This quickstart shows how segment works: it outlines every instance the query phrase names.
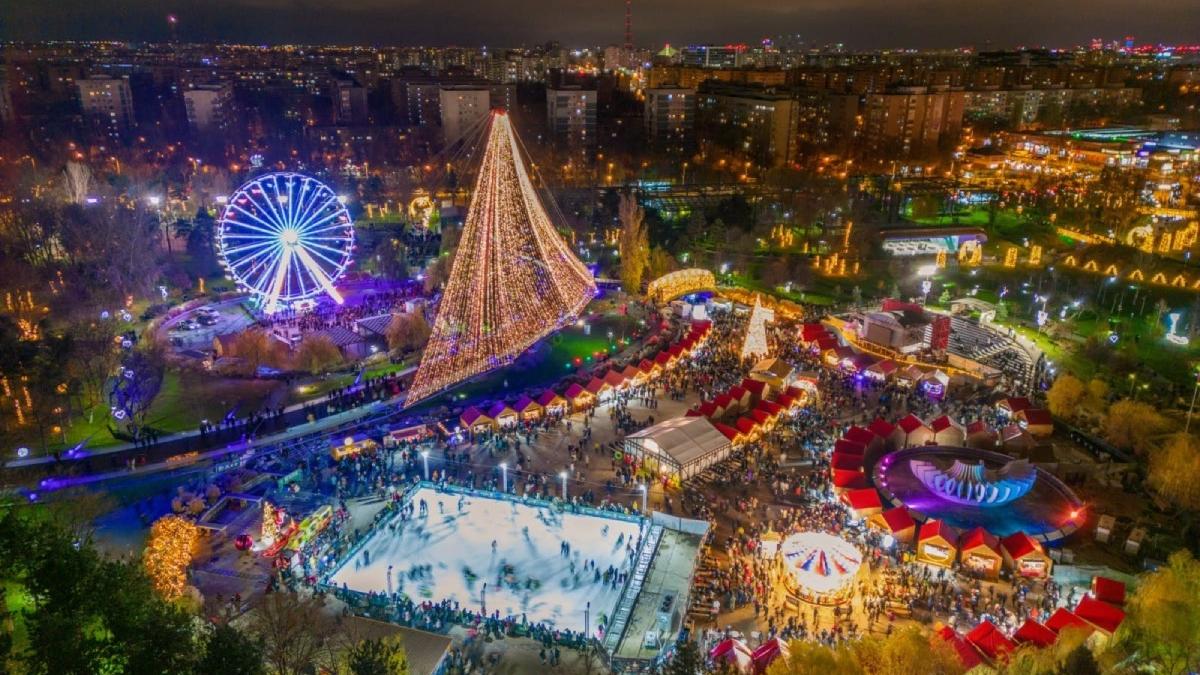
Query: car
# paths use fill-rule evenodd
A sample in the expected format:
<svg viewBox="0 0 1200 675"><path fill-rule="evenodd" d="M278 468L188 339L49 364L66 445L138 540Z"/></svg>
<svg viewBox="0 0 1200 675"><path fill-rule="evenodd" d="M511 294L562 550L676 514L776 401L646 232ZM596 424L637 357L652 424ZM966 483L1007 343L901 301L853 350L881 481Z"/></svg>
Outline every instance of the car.
<svg viewBox="0 0 1200 675"><path fill-rule="evenodd" d="M190 331L199 329L200 325L195 319L191 319L184 323L183 322L183 326L186 330Z"/></svg>

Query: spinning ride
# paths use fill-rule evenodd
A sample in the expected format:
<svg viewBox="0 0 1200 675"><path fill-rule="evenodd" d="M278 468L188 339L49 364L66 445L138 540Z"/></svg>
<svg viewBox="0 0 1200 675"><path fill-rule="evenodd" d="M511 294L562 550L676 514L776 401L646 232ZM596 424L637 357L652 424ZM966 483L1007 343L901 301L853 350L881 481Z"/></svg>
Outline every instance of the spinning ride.
<svg viewBox="0 0 1200 675"><path fill-rule="evenodd" d="M240 289L250 293L267 315L325 293L340 305L344 300L334 285L351 264L355 239L353 223L341 199L325 183L299 173L279 172L259 176L245 183L230 197L218 223L216 239L221 263Z"/></svg>

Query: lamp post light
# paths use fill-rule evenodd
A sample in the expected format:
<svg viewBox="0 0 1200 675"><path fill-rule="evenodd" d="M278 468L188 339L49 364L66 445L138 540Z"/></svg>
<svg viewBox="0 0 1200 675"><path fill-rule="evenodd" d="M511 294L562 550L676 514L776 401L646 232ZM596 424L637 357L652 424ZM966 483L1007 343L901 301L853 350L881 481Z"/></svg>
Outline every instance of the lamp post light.
<svg viewBox="0 0 1200 675"><path fill-rule="evenodd" d="M642 495L642 511L644 516L648 514L648 489L646 484L642 483L639 487Z"/></svg>
<svg viewBox="0 0 1200 675"><path fill-rule="evenodd" d="M506 462L502 462L499 464L502 474L502 492L506 493L508 492L507 483L507 466Z"/></svg>
<svg viewBox="0 0 1200 675"><path fill-rule="evenodd" d="M562 498L565 502L567 499L567 479L568 475L566 471L559 472L559 476L562 482Z"/></svg>
<svg viewBox="0 0 1200 675"><path fill-rule="evenodd" d="M420 453L423 460L424 470L424 477L425 481L430 481L429 463L428 465L429 452L426 450L424 450Z"/></svg>

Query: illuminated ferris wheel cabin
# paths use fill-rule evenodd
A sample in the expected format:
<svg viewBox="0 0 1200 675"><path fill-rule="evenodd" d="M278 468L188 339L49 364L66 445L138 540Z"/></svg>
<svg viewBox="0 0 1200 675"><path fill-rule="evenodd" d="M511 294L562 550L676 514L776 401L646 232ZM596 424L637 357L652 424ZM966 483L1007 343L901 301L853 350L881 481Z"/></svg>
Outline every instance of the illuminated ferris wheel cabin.
<svg viewBox="0 0 1200 675"><path fill-rule="evenodd" d="M354 225L341 199L325 184L311 177L296 173L280 172L259 176L242 185L229 199L218 223L217 240L221 263L240 289L251 294L262 309L269 314L323 294L340 304L344 299L334 286L351 264L354 247Z"/></svg>

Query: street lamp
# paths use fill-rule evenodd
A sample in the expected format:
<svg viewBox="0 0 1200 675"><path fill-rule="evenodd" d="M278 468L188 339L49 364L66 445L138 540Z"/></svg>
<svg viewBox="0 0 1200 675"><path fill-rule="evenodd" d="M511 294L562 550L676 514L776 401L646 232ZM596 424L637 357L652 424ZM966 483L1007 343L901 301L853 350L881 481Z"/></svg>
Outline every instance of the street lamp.
<svg viewBox="0 0 1200 675"><path fill-rule="evenodd" d="M562 482L562 498L565 502L567 499L567 479L568 475L566 471L559 472L559 476Z"/></svg>
<svg viewBox="0 0 1200 675"><path fill-rule="evenodd" d="M507 493L507 466L506 462L502 462L498 465L502 473L502 492Z"/></svg>
<svg viewBox="0 0 1200 675"><path fill-rule="evenodd" d="M425 481L430 481L430 475L428 462L429 452L426 450L424 450L420 453L423 460L424 468L424 477Z"/></svg>
<svg viewBox="0 0 1200 675"><path fill-rule="evenodd" d="M648 513L648 491L647 486L644 482L639 486L642 496L642 510L644 516Z"/></svg>

